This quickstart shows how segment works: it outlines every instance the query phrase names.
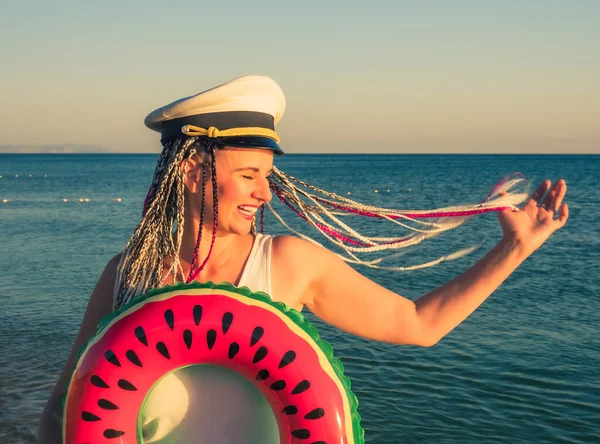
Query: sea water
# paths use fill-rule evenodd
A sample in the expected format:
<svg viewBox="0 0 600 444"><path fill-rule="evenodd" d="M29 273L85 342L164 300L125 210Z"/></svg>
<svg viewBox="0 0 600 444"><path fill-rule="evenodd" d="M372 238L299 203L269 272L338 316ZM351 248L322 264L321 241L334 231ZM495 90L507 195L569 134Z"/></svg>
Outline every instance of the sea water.
<svg viewBox="0 0 600 444"><path fill-rule="evenodd" d="M426 209L480 202L499 179L518 171L534 182L562 177L567 180L570 217L567 224L521 266L472 316L432 348L390 345L364 340L334 329L307 313L340 358L360 403L359 410L368 443L513 443L600 442L600 201L599 180L600 156L386 155L288 155L276 159L276 166L290 174L322 188L367 203L398 209ZM0 443L33 443L41 412L71 348L91 292L106 262L121 250L140 218L142 204L152 177L157 155L0 155ZM396 293L413 300L443 284L470 267L502 238L495 214L476 217L458 229L425 242L387 265L405 266L421 263L478 243L482 247L466 257L431 268L407 272L378 271L358 266L360 272ZM384 236L400 233L391 223L355 220L361 230ZM265 223L266 233L281 234L287 232L267 211ZM308 235L320 236L296 220L297 216L280 208L284 218Z"/></svg>

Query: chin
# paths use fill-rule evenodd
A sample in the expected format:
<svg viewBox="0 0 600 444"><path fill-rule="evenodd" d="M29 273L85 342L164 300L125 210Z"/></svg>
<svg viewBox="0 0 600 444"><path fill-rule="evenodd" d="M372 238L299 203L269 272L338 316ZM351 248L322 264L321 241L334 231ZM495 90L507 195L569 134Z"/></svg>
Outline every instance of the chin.
<svg viewBox="0 0 600 444"><path fill-rule="evenodd" d="M238 223L227 226L222 228L220 226L218 231L224 234L228 234L245 235L249 234L251 230L251 221L244 222L244 221Z"/></svg>
<svg viewBox="0 0 600 444"><path fill-rule="evenodd" d="M232 230L232 233L238 235L244 236L250 233L250 227L246 228L248 229L239 228L241 229Z"/></svg>

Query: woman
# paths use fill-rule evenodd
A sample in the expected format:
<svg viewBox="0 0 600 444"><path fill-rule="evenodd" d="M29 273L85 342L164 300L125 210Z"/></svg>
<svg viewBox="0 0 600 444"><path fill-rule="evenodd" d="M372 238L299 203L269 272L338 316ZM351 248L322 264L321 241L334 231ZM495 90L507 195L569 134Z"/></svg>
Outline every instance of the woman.
<svg viewBox="0 0 600 444"><path fill-rule="evenodd" d="M543 182L520 211L513 207L498 213L504 237L488 254L463 274L414 302L390 291L361 275L334 253L309 241L291 236L266 236L256 233L256 213L272 199L272 190L278 189L269 178L273 171L273 157L282 153L274 126L283 116L286 101L279 87L267 77L247 76L161 108L147 116L146 125L161 133L163 148L145 205L143 218L124 251L109 261L91 296L74 346L42 416L38 442L47 443L60 442L61 400L80 349L94 333L101 319L148 289L180 281L226 281L270 294L272 298L300 310L305 306L325 321L348 332L370 339L398 344L432 346L464 320L530 255L568 220L568 206L562 203L566 192L565 181Z"/></svg>

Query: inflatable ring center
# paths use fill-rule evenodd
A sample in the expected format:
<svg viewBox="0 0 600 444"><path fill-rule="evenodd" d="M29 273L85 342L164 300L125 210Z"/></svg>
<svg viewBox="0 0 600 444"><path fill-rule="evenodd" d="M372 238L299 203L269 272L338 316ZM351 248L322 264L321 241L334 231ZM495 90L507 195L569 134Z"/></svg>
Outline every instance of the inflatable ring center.
<svg viewBox="0 0 600 444"><path fill-rule="evenodd" d="M331 345L320 339L315 327L298 312L272 300L265 293L252 293L246 288L238 288L230 284L194 283L165 287L134 298L131 303L102 321L96 334L89 342L80 355L66 394L63 419L63 443L71 444L98 443L143 444L141 413L150 395L160 400L161 394L153 391L181 369L202 368L202 372L214 370L240 386L249 385L271 408L277 424L271 442L317 444L364 443L364 434L357 411L357 401L350 389L350 381L344 376L342 363L333 356ZM210 410L197 429L208 430L213 426L218 409ZM182 405L189 403L186 389L179 387L176 397ZM166 392L175 393L176 381ZM223 388L223 398L228 399L227 390Z"/></svg>

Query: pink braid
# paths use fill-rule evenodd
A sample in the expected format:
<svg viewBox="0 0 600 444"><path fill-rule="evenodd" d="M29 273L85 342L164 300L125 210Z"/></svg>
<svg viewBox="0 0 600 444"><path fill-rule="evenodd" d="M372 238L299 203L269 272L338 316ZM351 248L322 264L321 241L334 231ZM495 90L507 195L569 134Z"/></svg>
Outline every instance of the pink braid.
<svg viewBox="0 0 600 444"><path fill-rule="evenodd" d="M216 163L214 148L212 146L208 149L211 154L212 177L213 193L213 226L211 244L207 256L200 267L193 271L191 268L186 283L192 282L204 268L210 257L213 249L216 238L216 234L218 226L218 191L217 186ZM194 254L194 259L197 259L197 250ZM196 247L197 249L199 246L199 241ZM203 199L203 207L204 205L204 197ZM203 192L204 194L204 187Z"/></svg>
<svg viewBox="0 0 600 444"><path fill-rule="evenodd" d="M261 234L264 234L264 215L265 209L264 211L264 206L263 204L260 208L260 230Z"/></svg>
<svg viewBox="0 0 600 444"><path fill-rule="evenodd" d="M205 202L205 188L206 164L203 164L202 175L202 184L201 209L200 222L199 226L199 230L196 243L194 250L192 262L190 268L186 282L189 283L193 280L192 276L195 276L195 271L197 267L198 259L198 254L202 236L204 222Z"/></svg>
<svg viewBox="0 0 600 444"><path fill-rule="evenodd" d="M369 217L378 218L382 218L387 217L391 219L409 218L412 219L438 218L445 217L461 217L490 212L506 210L507 209L512 209L512 206L504 206L490 207L478 209L465 210L450 212L409 213L404 213L401 215L396 215L390 214L386 216L362 210L353 209L315 196L314 198L322 203L329 205L337 209Z"/></svg>

